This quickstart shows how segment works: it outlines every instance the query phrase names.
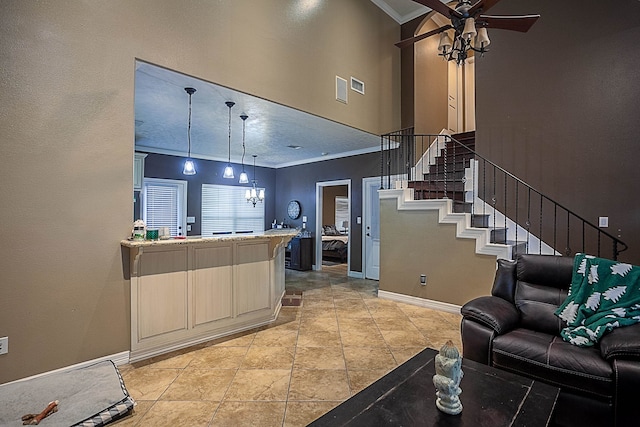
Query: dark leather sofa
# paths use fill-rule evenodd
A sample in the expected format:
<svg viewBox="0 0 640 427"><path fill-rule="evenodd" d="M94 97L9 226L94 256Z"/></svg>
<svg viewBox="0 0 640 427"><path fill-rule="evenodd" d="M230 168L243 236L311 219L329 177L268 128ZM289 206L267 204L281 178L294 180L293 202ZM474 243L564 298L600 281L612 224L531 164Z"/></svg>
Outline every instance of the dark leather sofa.
<svg viewBox="0 0 640 427"><path fill-rule="evenodd" d="M560 335L563 322L553 313L567 296L573 273L573 258L547 255L519 255L515 261L499 260L491 295L477 298L464 305L461 310L463 318L461 325L463 357L557 386L561 389L554 413L553 424L559 426L640 426L640 324L615 329L606 334L595 347L578 347L564 341Z"/></svg>

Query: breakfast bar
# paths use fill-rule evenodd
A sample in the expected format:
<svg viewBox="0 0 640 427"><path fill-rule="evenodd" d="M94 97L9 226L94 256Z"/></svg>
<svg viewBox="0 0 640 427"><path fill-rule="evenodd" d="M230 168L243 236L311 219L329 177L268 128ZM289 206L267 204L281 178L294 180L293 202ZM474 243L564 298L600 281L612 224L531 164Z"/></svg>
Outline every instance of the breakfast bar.
<svg viewBox="0 0 640 427"><path fill-rule="evenodd" d="M285 288L284 255L287 243L298 233L297 229L268 230L263 233L222 235L217 237L158 240L123 240L121 243L125 265L131 284L131 338L130 361L133 362L270 323L277 318Z"/></svg>

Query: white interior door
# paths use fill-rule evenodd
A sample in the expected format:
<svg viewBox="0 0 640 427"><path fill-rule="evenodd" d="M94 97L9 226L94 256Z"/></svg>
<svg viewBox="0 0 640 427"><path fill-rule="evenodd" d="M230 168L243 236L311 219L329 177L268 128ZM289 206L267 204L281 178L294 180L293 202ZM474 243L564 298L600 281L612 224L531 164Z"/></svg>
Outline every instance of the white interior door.
<svg viewBox="0 0 640 427"><path fill-rule="evenodd" d="M379 280L380 250L380 224L379 199L378 190L380 187L380 178L363 178L363 223L363 227L364 231L363 236L363 261L365 278Z"/></svg>

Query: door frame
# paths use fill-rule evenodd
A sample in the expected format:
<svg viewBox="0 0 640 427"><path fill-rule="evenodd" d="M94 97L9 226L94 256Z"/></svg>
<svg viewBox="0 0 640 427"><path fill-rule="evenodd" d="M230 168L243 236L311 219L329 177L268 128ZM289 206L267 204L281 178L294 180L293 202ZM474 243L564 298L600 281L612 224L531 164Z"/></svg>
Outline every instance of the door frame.
<svg viewBox="0 0 640 427"><path fill-rule="evenodd" d="M313 268L318 271L322 270L322 225L323 199L323 188L333 186L347 185L348 191L349 211L350 225L348 231L347 274L349 274L351 270L351 265L350 261L351 257L351 231L352 227L351 214L352 210L351 183L351 179L316 182L316 202L315 251L315 264Z"/></svg>

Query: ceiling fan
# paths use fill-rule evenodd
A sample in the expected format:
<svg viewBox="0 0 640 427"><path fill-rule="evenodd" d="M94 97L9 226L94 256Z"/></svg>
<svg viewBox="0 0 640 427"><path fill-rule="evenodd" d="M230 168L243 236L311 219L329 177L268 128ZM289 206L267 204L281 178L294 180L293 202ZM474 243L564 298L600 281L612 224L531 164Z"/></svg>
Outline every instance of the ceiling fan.
<svg viewBox="0 0 640 427"><path fill-rule="evenodd" d="M412 45L416 42L437 34L441 34L440 42L438 48L441 56L448 60L455 60L458 64L465 63L469 49L484 55L490 42L487 32L487 28L502 29L523 32L527 32L541 15L501 16L482 15L501 0L481 0L474 2L470 0L459 0L456 6L452 8L438 0L412 0L432 9L449 19L451 23L431 31L401 41L395 44L401 48ZM454 29L453 41L446 30Z"/></svg>

